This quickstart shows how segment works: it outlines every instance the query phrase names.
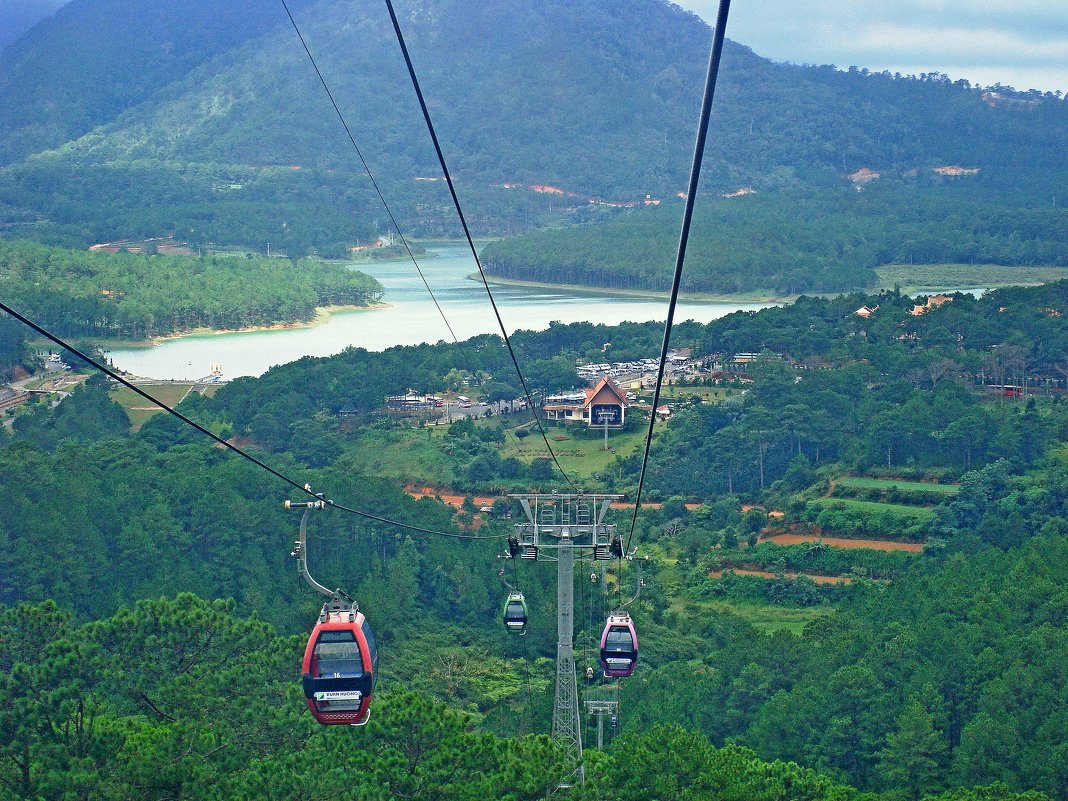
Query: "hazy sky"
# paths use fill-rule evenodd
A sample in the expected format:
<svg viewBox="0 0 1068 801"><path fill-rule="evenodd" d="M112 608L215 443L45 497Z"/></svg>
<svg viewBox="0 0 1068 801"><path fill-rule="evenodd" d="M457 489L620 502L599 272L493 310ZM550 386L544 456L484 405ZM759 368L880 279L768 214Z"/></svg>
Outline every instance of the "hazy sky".
<svg viewBox="0 0 1068 801"><path fill-rule="evenodd" d="M831 64L844 68L852 65L907 74L940 72L986 86L999 82L1020 89L1068 92L1068 0L817 0L735 0L731 6L726 36L751 48L758 54L781 62ZM716 14L718 0L675 0L678 4L699 14L711 24Z"/></svg>

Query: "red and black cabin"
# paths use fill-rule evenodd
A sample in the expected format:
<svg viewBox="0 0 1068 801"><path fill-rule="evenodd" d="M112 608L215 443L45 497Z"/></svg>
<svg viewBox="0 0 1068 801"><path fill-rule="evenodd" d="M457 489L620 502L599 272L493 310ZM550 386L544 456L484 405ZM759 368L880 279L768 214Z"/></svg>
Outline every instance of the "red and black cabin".
<svg viewBox="0 0 1068 801"><path fill-rule="evenodd" d="M303 690L309 708L318 722L325 725L364 725L369 717L369 708L374 689L377 664L377 648L373 631L363 614L356 609L344 610L329 609L325 605L322 614L308 641L303 660Z"/></svg>

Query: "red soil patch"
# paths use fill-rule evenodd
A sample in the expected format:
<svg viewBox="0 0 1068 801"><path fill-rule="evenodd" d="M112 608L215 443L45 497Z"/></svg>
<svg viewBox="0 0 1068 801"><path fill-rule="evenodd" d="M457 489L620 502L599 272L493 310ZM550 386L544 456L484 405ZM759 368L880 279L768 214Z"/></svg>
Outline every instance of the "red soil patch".
<svg viewBox="0 0 1068 801"><path fill-rule="evenodd" d="M847 585L853 582L852 577L840 576L826 576L810 574L804 574L793 572L785 572L784 577L793 580L802 575L819 585L838 584ZM776 577L775 573L767 571L744 568L731 568L733 572L739 575L746 575L772 579ZM708 573L709 578L721 578L724 574L725 570L715 570Z"/></svg>
<svg viewBox="0 0 1068 801"><path fill-rule="evenodd" d="M783 518L786 514L779 510L771 510L766 513L768 518ZM763 507L747 504L743 504L739 510L743 513L755 509L763 511Z"/></svg>
<svg viewBox="0 0 1068 801"><path fill-rule="evenodd" d="M610 505L612 509L633 509L633 504L629 502L614 502ZM641 504L641 508L659 509L663 508L663 504L658 502L646 502ZM684 503L684 507L688 510L693 511L701 508L703 504L699 503Z"/></svg>
<svg viewBox="0 0 1068 801"><path fill-rule="evenodd" d="M463 504L466 496L446 493L431 487L423 487L405 486L405 492L410 496L416 498L430 497L439 499L445 503L456 508L460 508ZM496 499L488 496L474 496L473 499L475 506L492 506Z"/></svg>
<svg viewBox="0 0 1068 801"><path fill-rule="evenodd" d="M920 553L925 546L921 543L911 543L890 541L815 536L811 534L779 534L761 539L781 545L810 544L819 541L829 546L844 549L871 549L883 551L903 551L913 553Z"/></svg>

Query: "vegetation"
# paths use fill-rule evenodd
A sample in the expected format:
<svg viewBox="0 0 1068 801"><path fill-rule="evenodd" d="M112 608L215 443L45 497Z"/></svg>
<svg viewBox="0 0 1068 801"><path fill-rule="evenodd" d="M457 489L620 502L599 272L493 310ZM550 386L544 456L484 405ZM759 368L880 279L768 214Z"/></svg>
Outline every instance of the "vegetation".
<svg viewBox="0 0 1068 801"><path fill-rule="evenodd" d="M670 422L658 427L635 531L646 586L630 608L642 634L639 670L620 687L621 714L606 751L589 750L577 799L810 799L814 801L1068 801L1068 406L1068 281L925 306L897 291L823 298L676 328L674 343L707 358L700 392L679 392ZM497 561L519 509L504 497L476 519L473 491L563 486L531 436L527 411L430 429L382 412L385 396L416 387L508 401L519 395L501 339L482 335L458 347L440 344L305 359L182 401L181 411L298 481L372 517L322 510L310 522L311 572L353 594L374 625L383 657L371 722L358 732L317 727L304 709L296 665L321 599L300 591L288 553L298 520L278 503L291 487L162 414L131 432L131 421L102 379L89 380L59 404L27 403L0 437L0 799L542 798L572 773L549 738L556 596L551 565ZM339 254L384 227L366 182L340 154L336 125L290 32L267 6L210 10L200 2L150 13L137 1L76 3L1 57L0 222L4 232L69 245L171 234L185 242L278 243L288 254ZM1063 265L1063 217L1049 193L1064 181L1064 101L1022 92L1004 104L959 81L772 64L733 44L727 51L706 185L713 195L751 185L757 194L704 201L701 213L765 245L752 285L781 290L872 286L874 266L907 259ZM576 223L571 260L536 266L553 274L653 286L663 257L668 203L598 226L622 213L602 200L673 197L685 169L708 28L675 5L639 0L622 16L598 2L474 4L445 0L404 20L476 229L510 232L555 221ZM364 279L314 262L92 254L17 242L0 246L2 295L57 331L95 337L302 318L316 305L376 292ZM384 154L385 186L407 228L426 233L445 229L449 206L432 177L433 155L408 135L415 112L383 17L369 8L314 1L294 6L360 132ZM556 325L512 340L530 382L544 393L575 386L577 359L627 359L656 353L661 325ZM618 454L605 454L597 433L560 425L549 436L582 488L634 491L637 430L612 435ZM576 662L592 668L606 610L638 579L632 562L575 582ZM925 542L919 554L761 542L772 522ZM741 243L718 233L692 278L708 291L734 280L716 259L745 266ZM529 604L528 637L509 636L499 621L503 563ZM404 481L447 483L466 497L460 509L406 495ZM22 331L0 318L0 370L30 361ZM617 268L624 277L596 276L617 237L648 223ZM885 175L860 193L842 190L844 175L867 165ZM741 353L760 353L742 382L717 370ZM930 171L946 161L980 168L956 180ZM504 183L559 185L575 195L509 189Z"/></svg>
<svg viewBox="0 0 1068 801"><path fill-rule="evenodd" d="M1068 643L1062 635L1068 560L1065 550L1064 409L1054 398L1015 399L976 393L965 372L909 372L935 355L977 368L973 342L1030 342L1028 373L1054 366L1042 356L1060 334L1057 286L969 301L962 296L915 319L888 294L877 299L884 318L860 323L851 297L679 328L687 341L790 337L812 366L801 372L768 354L752 367L750 391L681 409L659 433L651 480L664 499L637 519L647 585L632 610L643 634L640 669L622 688L622 737L588 758L586 798L686 796L674 783L747 797L787 783L815 797L877 792L910 799L949 793L968 799L1001 799L1036 790L1063 799ZM60 784L157 797L209 797L208 782L235 798L343 781L376 792L541 796L564 770L551 744L531 733L548 731L555 592L545 568L516 564L531 613L528 637L511 638L498 623L501 586L495 576L499 540L467 541L411 534L376 521L323 512L312 519L312 571L351 590L374 624L384 654L381 686L364 747L353 751L350 736L317 729L303 710L293 666L318 602L295 586L286 554L296 521L267 500L285 489L267 474L158 415L134 435L104 386L93 380L53 410L42 404L21 416L0 453L1 657L11 677L1 685L11 738L1 772L8 798L50 794ZM447 385L458 351L441 344L305 360L182 402L182 410L225 435L236 432L268 462L361 510L443 532L471 531L474 507L453 510L431 499L414 500L363 457L380 437L388 450L425 437L421 459L467 492L486 480L547 487L534 465L499 457L504 438L494 421L465 421L438 432L406 431L373 416L391 382ZM770 518L725 490L697 454L731 426L755 433L740 446L735 491L797 519L822 505L872 503L826 496L832 485L923 493L903 477L959 478L958 491L925 498L927 521L915 524L929 543L920 555L758 542ZM548 366L609 341L622 352L643 348L656 327L575 325L515 337L523 360ZM584 665L603 620L604 591L635 577L629 569L600 585L576 585L576 652ZM881 416L906 423L910 445L894 440L891 482L839 479L886 463L886 441L865 425ZM465 346L480 371L504 378L509 364L498 339L483 336ZM990 431L965 441L923 433L980 418ZM823 434L795 422L779 440L780 420L816 420L822 409L835 415ZM367 410L340 422L330 410L363 391ZM485 514L477 533L488 538L508 534L510 522ZM770 579L731 573L713 580L708 571L747 565L776 575ZM791 573L849 577L850 584L822 585ZM938 333L951 323L966 335L946 349ZM560 427L561 445L600 442ZM887 381L878 371L891 362L909 379ZM896 320L911 325L916 337L899 341ZM662 746L686 762L667 771ZM686 485L704 504L684 505ZM879 533L901 536L898 523Z"/></svg>
<svg viewBox="0 0 1068 801"><path fill-rule="evenodd" d="M0 165L0 223L10 234L76 246L131 237L176 236L180 241L236 243L262 251L268 241L289 255L342 255L347 247L382 233L387 222L285 17L263 0L235 12L198 0L165 12L136 3L87 3L68 8L5 51L0 67ZM623 204L672 199L684 184L710 32L704 22L674 4L643 0L621 15L599 0L518 4L507 12L453 0L436 0L433 13L407 12L402 23L472 226L482 233L503 234L565 223L582 225L614 218ZM761 222L755 241L784 244L772 269L760 275L762 287L831 290L872 285L865 245L821 229L803 237L815 248L799 272L788 263L794 245L780 231L804 234L791 210L838 206L843 188L865 205L883 183L904 188L906 198L889 206L907 222L914 207L955 235L968 232L968 219L982 221L974 237L944 245L937 229L908 224L919 234L914 254L964 251L969 263L986 251L998 257L1019 245L1026 263L1050 264L1030 230L1053 204L1053 188L1064 182L1065 105L1052 95L999 90L1011 102L996 102L978 88L935 74L912 77L771 63L738 44L727 42L703 184L712 197L752 187L759 195L735 198ZM437 177L437 161L425 138L409 135L422 127L386 16L378 8L305 0L292 10L406 232L455 236L449 197ZM575 273L592 283L661 287L648 276L660 269L660 258L631 265L627 278L601 281L584 265L559 264L559 274ZM985 221L1007 216L1025 221L1015 241L1008 233L989 243ZM882 175L857 196L846 177L863 167ZM885 241L884 225L868 217L849 231ZM941 176L931 169L957 165L980 170L975 175ZM845 262L851 275L838 279L825 268ZM820 200L798 204L798 193L816 192ZM693 290L730 283L722 274ZM551 43L553 68L545 68L546 43ZM821 239L843 245L845 253L820 245Z"/></svg>
<svg viewBox="0 0 1068 801"><path fill-rule="evenodd" d="M314 260L242 259L222 257L198 258L81 252L24 242L0 243L0 283L4 288L6 302L41 325L62 336L140 339L199 328L230 329L312 320L318 305L365 305L381 296L381 285L371 277L343 267Z"/></svg>
<svg viewBox="0 0 1068 801"><path fill-rule="evenodd" d="M941 497L956 494L960 488L958 484L943 484L931 482L917 482L913 481L850 476L836 480L835 485L836 490L840 492L863 491L888 492L893 490L911 497L918 495L923 496L928 494Z"/></svg>
<svg viewBox="0 0 1068 801"><path fill-rule="evenodd" d="M761 291L775 295L794 295L804 292L830 293L874 287L878 280L875 268L890 263L953 262L1015 266L1046 265L1068 266L1061 239L1068 212L1054 207L1021 209L995 202L975 202L967 188L913 186L872 187L860 193L845 188L813 194L795 192L703 199L698 208L688 251L684 292L722 294ZM670 203L651 210L638 210L609 223L527 233L488 245L483 252L483 262L495 275L535 281L664 291L669 287L682 204ZM902 276L906 283L911 277L905 269Z"/></svg>

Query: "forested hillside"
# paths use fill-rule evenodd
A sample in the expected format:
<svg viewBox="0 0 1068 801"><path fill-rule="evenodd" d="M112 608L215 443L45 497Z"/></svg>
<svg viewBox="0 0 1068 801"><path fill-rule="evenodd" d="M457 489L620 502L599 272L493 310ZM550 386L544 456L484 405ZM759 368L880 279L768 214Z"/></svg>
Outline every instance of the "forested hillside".
<svg viewBox="0 0 1068 801"><path fill-rule="evenodd" d="M0 93L5 111L0 147L0 163L11 163L38 151L54 148L110 121L204 63L279 24L278 8L263 0L242 3L241 7L191 0L174 3L102 0L72 0L0 53ZM296 0L294 7L300 9L308 3Z"/></svg>
<svg viewBox="0 0 1068 801"><path fill-rule="evenodd" d="M373 278L342 266L309 259L297 261L229 256L201 258L120 253L89 253L35 244L31 242L0 242L0 285L6 303L60 336L142 339L207 327L215 329L237 329L281 323L308 322L314 317L317 306L364 305L380 299L382 288Z"/></svg>
<svg viewBox="0 0 1068 801"><path fill-rule="evenodd" d="M658 398L647 470L640 460L654 394L640 375L620 379L635 396L618 431L559 421L542 435L512 365L517 358L535 399L580 386L578 365L643 359L659 353L663 324L571 324L465 341L308 357L220 385L166 386L183 414L233 447L227 448L107 377L53 364L23 392L4 392L0 451L0 801L534 799L563 796L588 801L1068 801L1068 283L926 297L869 290L877 266L929 262L1065 267L1067 218L1056 195L1068 176L1068 102L1051 94L992 94L962 82L777 64L728 42L685 288L697 292L856 292L675 326L671 346L691 351ZM373 302L382 288L367 276L321 260L378 237L390 225L279 4L76 0L0 53L0 298L60 334L91 339L308 320L316 306ZM462 198L477 233L509 234L553 226L487 247L486 262L501 276L663 290L673 250L710 30L671 2L397 0L404 28ZM303 0L290 6L406 233L457 232L383 6L346 0ZM505 558L523 509L509 493L569 491L624 494L609 516L635 552L576 571L572 620L579 699L619 700L602 730L583 712L584 777L551 738L557 637L557 563ZM366 727L320 727L307 712L300 657L324 599L299 579L294 548L302 518L281 501L307 498L299 487L331 502L307 514L306 569L353 598L373 628L379 657ZM599 667L605 617L625 602L640 635L635 674L613 683ZM90 253L88 244L162 238L286 253L285 258ZM0 314L0 371L6 380L35 362L22 327ZM387 396L411 391L444 395L445 408L387 410ZM522 637L502 625L502 601L521 588L529 619Z"/></svg>
<svg viewBox="0 0 1068 801"><path fill-rule="evenodd" d="M1068 418L1060 389L1068 300L1063 284L954 298L913 317L912 300L891 293L817 300L678 327L678 342L723 360L738 351L768 350L747 372L752 384L672 386L673 420L658 427L648 484L660 503L640 513L637 534L646 587L631 609L643 638L639 670L622 688L619 730L604 754L589 751L584 798L753 797L854 798L859 790L904 799L950 799L1067 798L1068 665L1065 488ZM414 532L330 510L314 514L309 530L310 569L353 593L375 627L384 659L370 727L344 734L317 730L303 708L296 676L301 637L316 615L317 597L300 592L288 554L298 518L278 504L288 487L168 417L156 417L131 436L105 381L91 380L55 409L42 402L19 416L0 453L0 604L3 712L11 738L0 753L5 799L47 794L62 783L170 798L179 784L188 798L210 797L209 784L238 798L372 780L386 793L540 797L564 770L551 744L532 735L549 731L555 603L551 566L517 565L530 610L529 636L516 639L500 626L499 551L513 523L465 502L459 510L405 493L404 481L443 482L462 493L560 487L536 442L513 450L523 413L429 429L375 412L393 381L449 385L459 352L445 344L305 360L229 384L212 399L191 395L181 410L343 504L448 536ZM515 337L522 362L548 380L610 340L621 354L646 352L659 333L657 324L610 327L576 324ZM602 590L583 579L576 586L576 657L584 666L604 618ZM504 345L488 335L466 343L478 369L494 375L477 395L508 379ZM573 475L586 488L633 489L637 465L623 455L606 470ZM550 438L562 452L583 438L573 427L553 427ZM400 479L367 468L384 453ZM859 536L880 541L859 550L840 547ZM862 303L878 309L867 321L852 314ZM606 586L634 581L630 565ZM1001 386L1027 387L1027 398L1002 393ZM354 402L361 410L341 420L334 414ZM781 544L802 531L816 541ZM430 475L418 466L433 451Z"/></svg>
<svg viewBox="0 0 1068 801"><path fill-rule="evenodd" d="M301 255L313 248L339 250L386 220L285 16L255 6L249 23L208 38L199 30L225 11L200 14L196 2L174 5L154 16L152 35L138 27L140 6L80 0L11 48L0 100L11 110L0 130L12 163L0 173L0 224L9 232L70 243L167 234L195 242L279 243ZM661 0L642 0L620 16L603 0L475 6L455 0L416 0L398 5L445 150L473 223L482 233L502 233L598 215L590 200L621 202L673 198L684 186L710 30L697 17ZM703 185L713 195L747 186L763 191L844 186L847 175L867 167L891 182L946 165L979 170L965 179L974 192L1014 207L1047 204L1062 177L1066 104L1052 96L1028 95L1019 103L998 102L962 82L770 63L739 44L728 43ZM435 177L439 174L383 9L339 0L322 0L294 11L348 120L407 229L425 233L456 234L447 197ZM106 24L136 42L101 70L81 70L79 61L96 59L93 32ZM62 75L76 75L77 102L55 103L57 72L35 67L57 51L73 61ZM90 32L72 42L75 20ZM22 162L14 155L57 148ZM531 187L560 189L549 196Z"/></svg>
<svg viewBox="0 0 1068 801"><path fill-rule="evenodd" d="M683 292L723 294L755 291L788 296L804 292L836 292L870 288L876 281L875 267L891 264L927 264L1068 265L1065 232L1068 228L1068 211L1052 205L1024 209L995 200L975 200L969 188L959 185L935 185L931 179L905 186L873 187L860 193L847 189L818 193L775 193L701 199L688 248ZM612 222L533 232L495 242L482 250L483 265L494 275L518 280L665 291L669 288L682 214L681 202L633 211Z"/></svg>

